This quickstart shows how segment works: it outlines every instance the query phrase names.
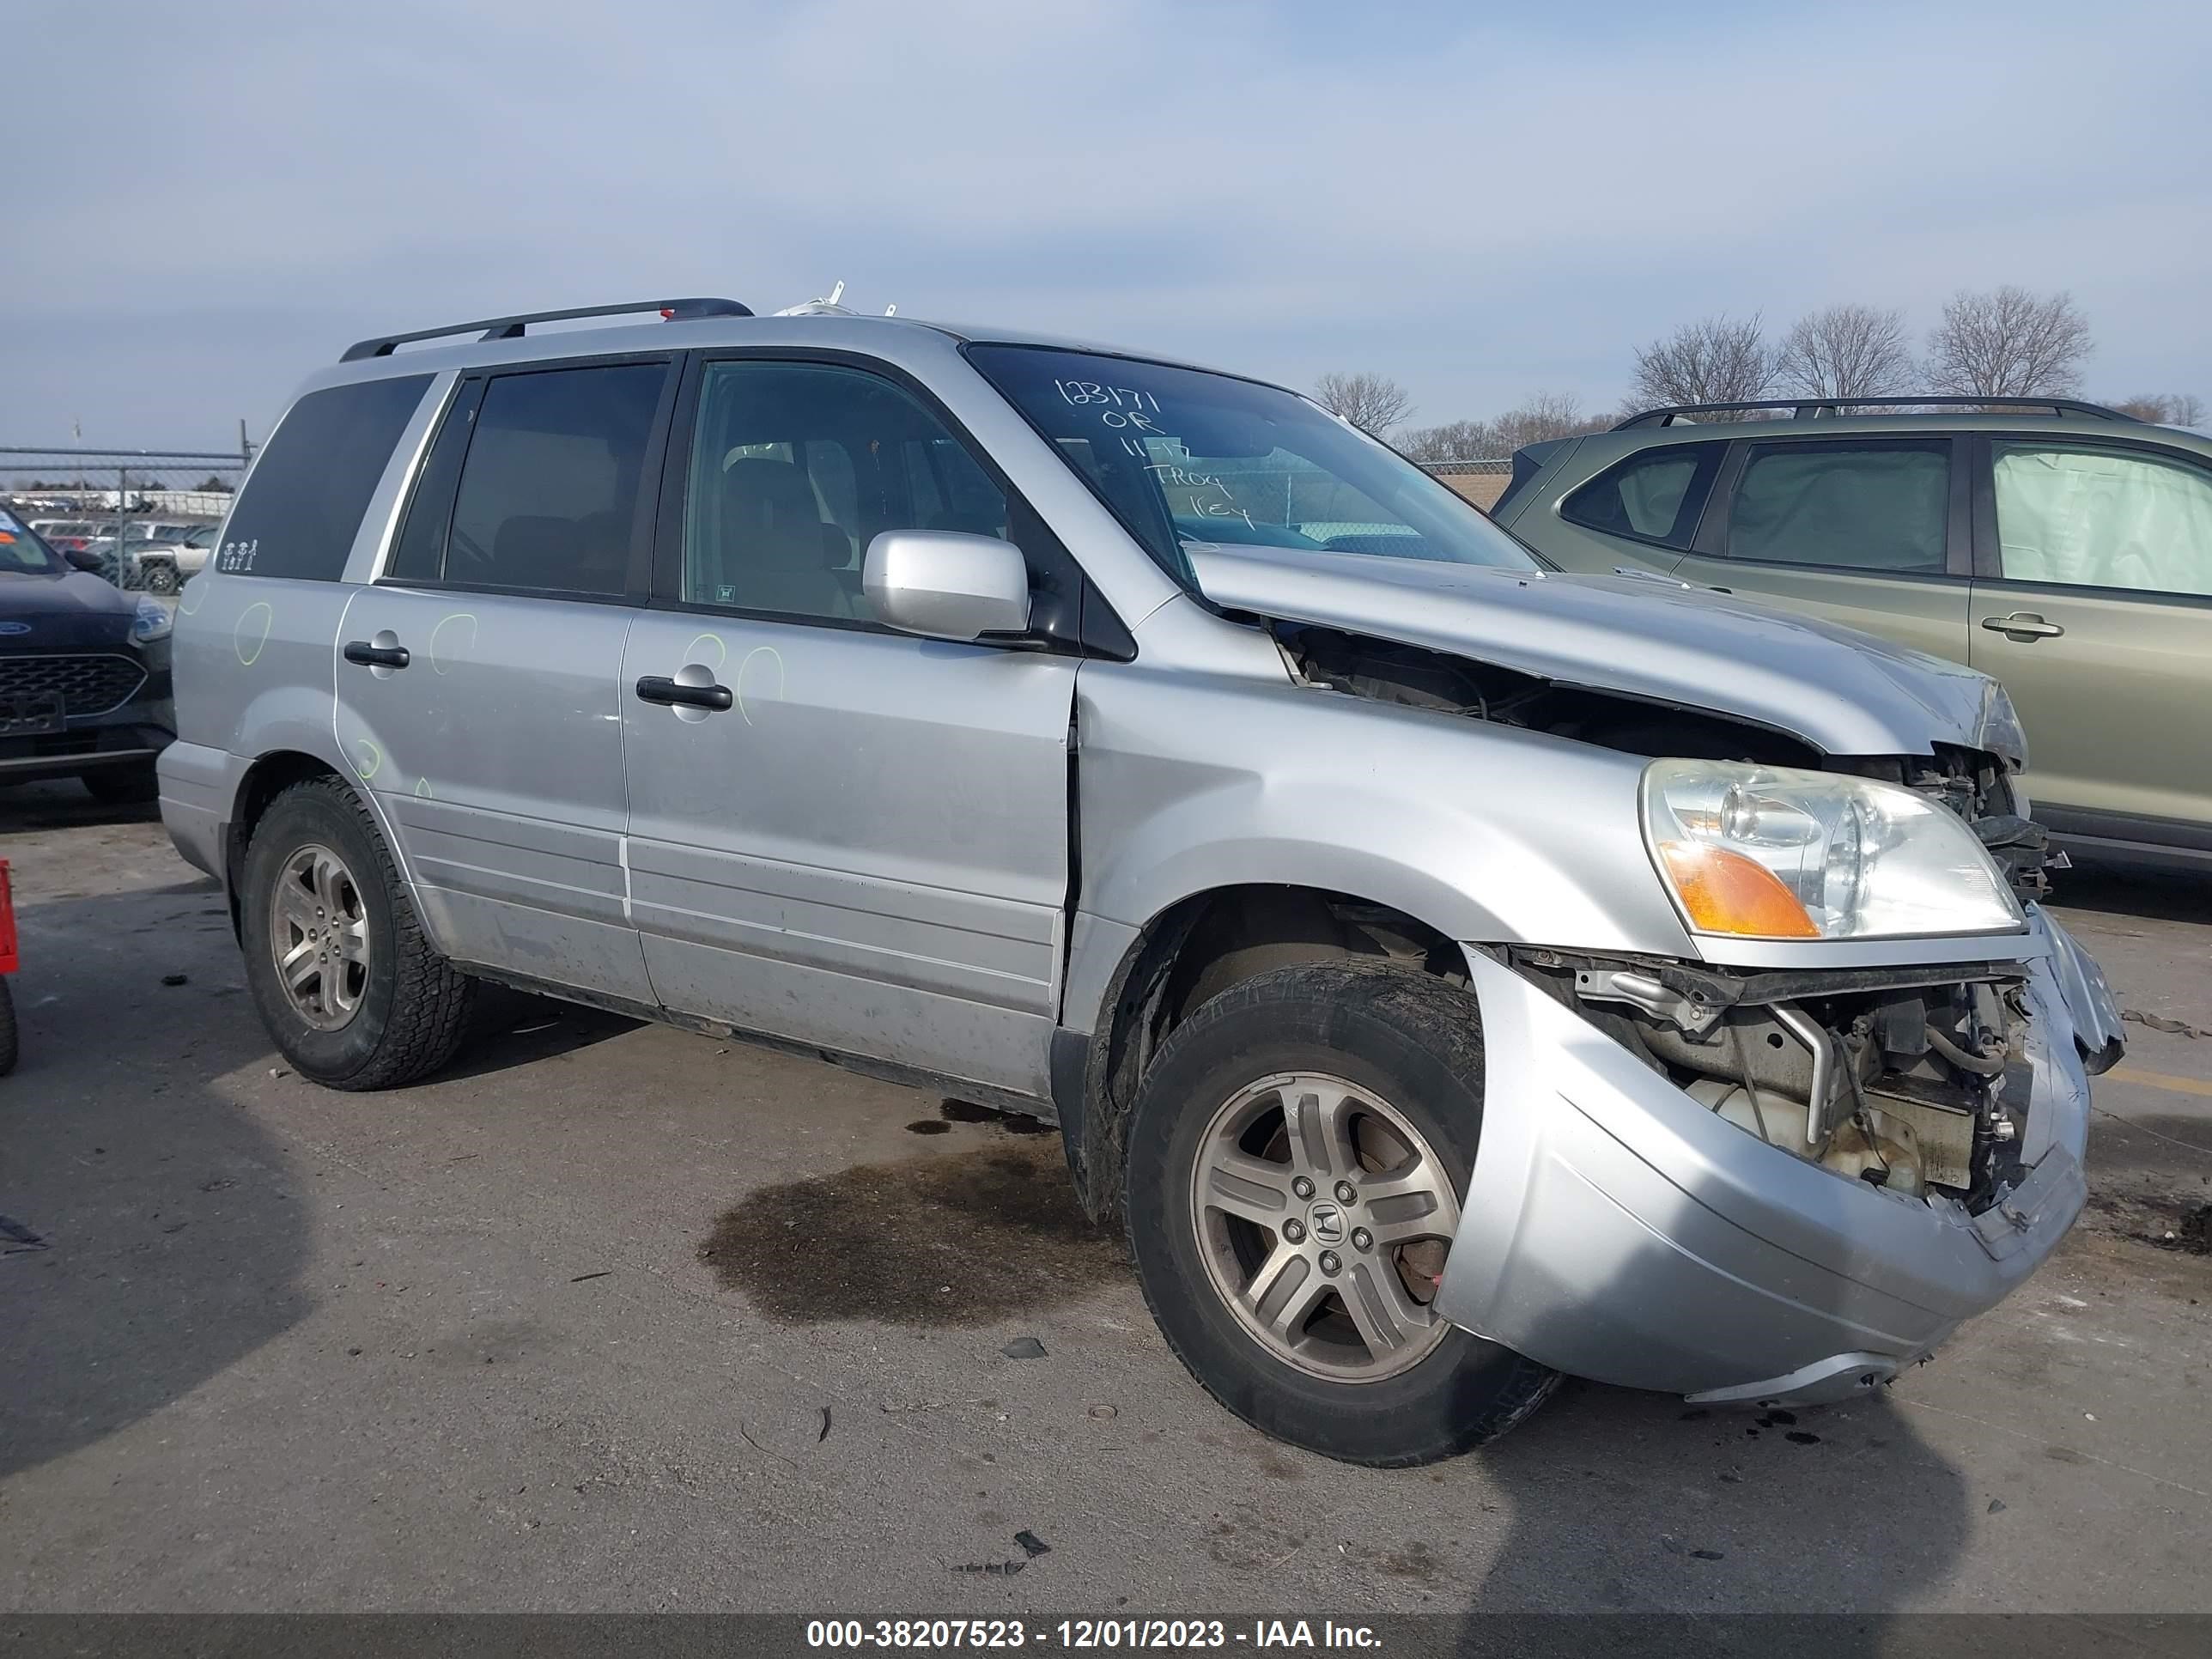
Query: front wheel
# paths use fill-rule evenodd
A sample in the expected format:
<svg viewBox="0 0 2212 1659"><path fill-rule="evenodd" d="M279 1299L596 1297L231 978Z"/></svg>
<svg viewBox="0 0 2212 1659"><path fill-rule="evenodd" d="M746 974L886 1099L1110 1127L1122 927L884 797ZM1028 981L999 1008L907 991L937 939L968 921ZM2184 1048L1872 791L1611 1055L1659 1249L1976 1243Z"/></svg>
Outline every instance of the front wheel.
<svg viewBox="0 0 2212 1659"><path fill-rule="evenodd" d="M1557 1373L1445 1322L1434 1308L1480 1131L1482 1076L1479 1014L1472 994L1426 974L1368 960L1286 967L1243 982L1209 1001L1173 1034L1141 1084L1129 1126L1127 1199L1130 1235L1145 1296L1170 1345L1205 1388L1237 1415L1278 1438L1342 1461L1382 1467L1413 1465L1450 1455L1504 1433L1540 1405L1558 1382Z"/></svg>
<svg viewBox="0 0 2212 1659"><path fill-rule="evenodd" d="M366 808L336 779L298 784L280 795L254 827L241 878L242 938L249 990L276 1046L301 1074L328 1086L356 1091L398 1086L447 1064L466 1036L476 982L456 971L424 938L394 863Z"/></svg>

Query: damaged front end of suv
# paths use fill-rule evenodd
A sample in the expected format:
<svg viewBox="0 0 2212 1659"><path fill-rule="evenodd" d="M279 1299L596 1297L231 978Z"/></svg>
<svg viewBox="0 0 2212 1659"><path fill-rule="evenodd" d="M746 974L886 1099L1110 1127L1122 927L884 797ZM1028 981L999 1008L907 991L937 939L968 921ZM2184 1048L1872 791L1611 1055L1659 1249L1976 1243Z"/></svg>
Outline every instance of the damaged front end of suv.
<svg viewBox="0 0 2212 1659"><path fill-rule="evenodd" d="M1486 1104L1480 1150L1434 1305L1449 1321L1565 1373L1713 1401L1802 1403L1842 1398L1885 1382L2002 1297L2051 1251L2083 1206L2088 1077L2120 1055L2118 1014L2094 963L2044 912L2044 841L2014 792L2026 745L2002 690L1982 676L1705 595L1651 594L1645 585L1366 561L1358 568L1213 550L1195 559L1210 599L1269 628L1296 679L1316 689L1535 732L1639 758L1640 844L1623 835L1578 869L1594 891L1626 891L1656 880L1680 926L1668 950L1622 950L1504 930L1461 941L1484 1024Z"/></svg>

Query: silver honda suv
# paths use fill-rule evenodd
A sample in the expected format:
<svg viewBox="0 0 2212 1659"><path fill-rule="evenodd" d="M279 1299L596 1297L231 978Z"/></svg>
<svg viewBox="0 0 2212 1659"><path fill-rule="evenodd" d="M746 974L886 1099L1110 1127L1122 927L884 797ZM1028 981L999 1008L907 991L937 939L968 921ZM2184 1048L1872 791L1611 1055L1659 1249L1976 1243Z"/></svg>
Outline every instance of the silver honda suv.
<svg viewBox="0 0 2212 1659"><path fill-rule="evenodd" d="M185 585L173 642L179 737L160 762L164 818L184 855L226 884L258 1010L294 1068L341 1090L399 1086L448 1062L487 981L837 1059L856 1068L1057 1121L1084 1204L1127 1232L1148 1303L1174 1351L1231 1411L1297 1445L1376 1466L1437 1459L1510 1429L1565 1372L1713 1401L1822 1401L1875 1388L2027 1277L2081 1209L2087 1080L2119 1054L2118 1018L2095 968L2042 909L2039 834L2014 810L2026 744L2002 692L1971 670L1707 594L1553 573L1423 471L1295 393L1241 377L1075 343L811 307L774 318L703 299L500 319L362 343L308 380L254 465L207 569ZM544 333L539 322L653 309L666 320Z"/></svg>

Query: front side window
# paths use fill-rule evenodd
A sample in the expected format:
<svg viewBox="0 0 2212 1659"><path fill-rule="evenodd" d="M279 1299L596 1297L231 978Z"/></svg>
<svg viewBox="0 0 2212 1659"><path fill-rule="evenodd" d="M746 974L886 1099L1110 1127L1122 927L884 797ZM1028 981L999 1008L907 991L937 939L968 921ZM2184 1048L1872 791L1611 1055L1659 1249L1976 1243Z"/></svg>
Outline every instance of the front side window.
<svg viewBox="0 0 2212 1659"><path fill-rule="evenodd" d="M2002 571L2006 579L2212 597L2212 471L2142 452L2002 441L1995 445L1994 485Z"/></svg>
<svg viewBox="0 0 2212 1659"><path fill-rule="evenodd" d="M1695 443L1651 449L1620 462L1572 493L1560 507L1561 517L1583 527L1683 550L1691 545L1725 446L1719 443Z"/></svg>
<svg viewBox="0 0 2212 1659"><path fill-rule="evenodd" d="M924 528L1009 538L1008 497L937 416L900 386L874 374L836 365L749 361L712 362L704 370L689 472L681 599L688 603L839 622L872 620L862 588L862 567L868 542L884 531Z"/></svg>
<svg viewBox="0 0 2212 1659"><path fill-rule="evenodd" d="M1753 445L1731 505L1725 551L1729 557L1751 561L1939 574L1947 570L1950 444L1941 440L1925 443Z"/></svg>
<svg viewBox="0 0 2212 1659"><path fill-rule="evenodd" d="M1170 576L1194 587L1186 549L1224 544L1410 558L1528 570L1539 568L1525 551L1471 505L1419 467L1291 392L1221 374L1135 360L1020 345L970 345L969 359L1045 437Z"/></svg>
<svg viewBox="0 0 2212 1659"><path fill-rule="evenodd" d="M640 543L641 481L669 367L652 363L611 365L501 375L486 385L467 443L442 563L447 582L604 598L620 598L630 588L633 556Z"/></svg>
<svg viewBox="0 0 2212 1659"><path fill-rule="evenodd" d="M285 415L252 469L213 559L218 571L228 574L332 580L341 578L362 517L398 442L433 377L421 374L379 379L334 386L306 394Z"/></svg>

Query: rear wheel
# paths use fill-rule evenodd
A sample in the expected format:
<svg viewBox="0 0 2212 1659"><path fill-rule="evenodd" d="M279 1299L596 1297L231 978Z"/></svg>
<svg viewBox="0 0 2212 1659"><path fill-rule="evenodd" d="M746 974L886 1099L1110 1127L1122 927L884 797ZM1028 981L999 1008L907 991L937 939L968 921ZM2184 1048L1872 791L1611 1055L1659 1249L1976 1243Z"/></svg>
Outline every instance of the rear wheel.
<svg viewBox="0 0 2212 1659"><path fill-rule="evenodd" d="M249 988L277 1048L301 1074L328 1086L368 1091L404 1085L448 1062L466 1035L475 986L434 951L422 933L383 840L366 809L342 784L329 780L298 784L278 797L254 828L241 881L242 933Z"/></svg>
<svg viewBox="0 0 2212 1659"><path fill-rule="evenodd" d="M1364 960L1286 967L1243 982L1211 1000L1176 1031L1144 1079L1130 1120L1127 1199L1130 1234L1146 1297L1170 1344L1205 1388L1238 1415L1279 1438L1346 1462L1397 1467L1448 1456L1506 1432L1549 1395L1558 1374L1449 1323L1434 1309L1480 1128L1482 1079L1479 1013L1472 994L1427 974Z"/></svg>
<svg viewBox="0 0 2212 1659"><path fill-rule="evenodd" d="M143 586L149 592L165 595L176 592L180 586L180 578L175 565L165 562L149 562L142 564L142 579Z"/></svg>

